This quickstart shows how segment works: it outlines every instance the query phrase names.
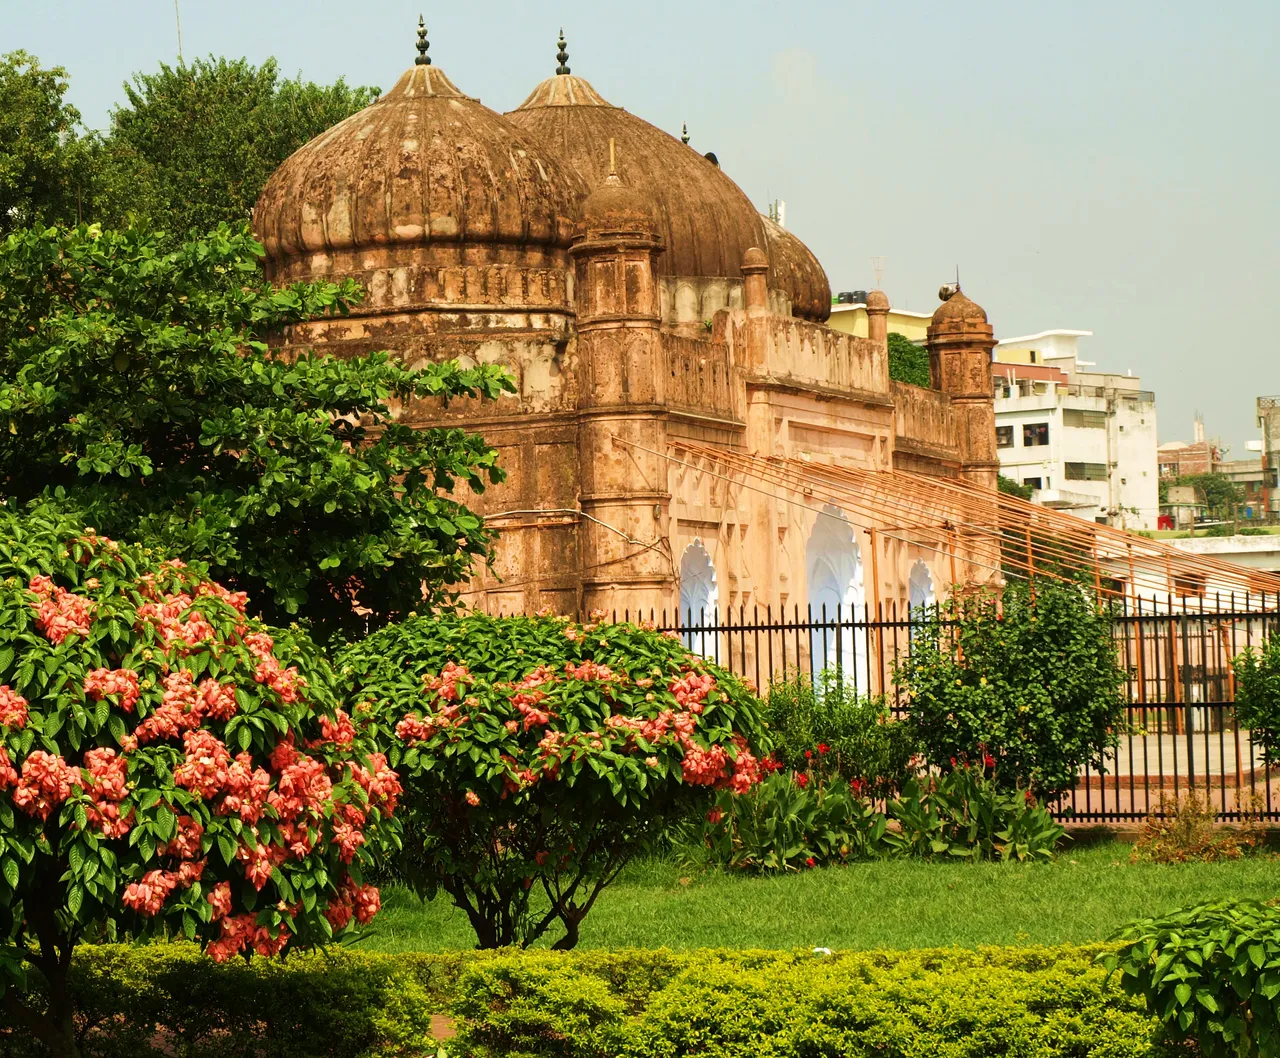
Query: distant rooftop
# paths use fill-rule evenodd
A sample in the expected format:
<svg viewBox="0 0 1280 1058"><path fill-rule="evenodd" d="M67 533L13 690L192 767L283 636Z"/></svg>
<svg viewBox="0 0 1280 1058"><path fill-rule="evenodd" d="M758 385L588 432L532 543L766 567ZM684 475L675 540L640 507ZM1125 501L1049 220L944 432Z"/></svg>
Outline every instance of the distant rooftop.
<svg viewBox="0 0 1280 1058"><path fill-rule="evenodd" d="M1072 337L1078 337L1093 336L1093 332L1086 330L1054 329L1040 332L1030 335L1000 339L996 345L1004 345L1021 344L1055 336Z"/></svg>

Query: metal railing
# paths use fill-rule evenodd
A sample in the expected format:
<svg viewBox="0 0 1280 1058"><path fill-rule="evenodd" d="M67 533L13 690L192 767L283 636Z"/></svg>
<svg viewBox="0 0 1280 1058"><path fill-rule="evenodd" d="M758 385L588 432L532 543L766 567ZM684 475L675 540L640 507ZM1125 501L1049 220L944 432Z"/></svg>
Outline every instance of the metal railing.
<svg viewBox="0 0 1280 1058"><path fill-rule="evenodd" d="M1280 772L1273 776L1260 747L1236 719L1233 659L1246 649L1260 647L1268 635L1280 629L1280 598L1268 594L1225 597L1127 599L1113 606L1113 633L1120 662L1127 675L1125 690L1128 724L1118 747L1107 752L1105 771L1084 768L1075 787L1056 808L1060 818L1081 822L1134 822L1162 812L1163 801L1193 792L1210 801L1222 821L1237 821L1249 815L1280 822ZM691 650L752 681L766 694L770 684L799 672L814 677L831 668L863 694L883 695L894 715L904 716L908 708L903 688L894 681L894 670L929 624L927 609L890 605L871 615L866 607L838 607L835 612L794 607L784 612L760 608L679 613L613 614L615 620L647 620L660 630L677 633Z"/></svg>

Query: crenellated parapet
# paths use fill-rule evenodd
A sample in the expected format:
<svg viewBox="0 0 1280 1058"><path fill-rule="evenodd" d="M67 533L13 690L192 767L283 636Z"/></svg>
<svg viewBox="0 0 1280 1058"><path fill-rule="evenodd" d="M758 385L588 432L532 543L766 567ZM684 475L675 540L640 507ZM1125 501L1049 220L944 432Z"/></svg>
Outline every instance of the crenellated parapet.
<svg viewBox="0 0 1280 1058"><path fill-rule="evenodd" d="M938 391L891 380L890 391L895 410L895 466L906 470L916 466L921 458L958 469L961 461L960 439L951 398Z"/></svg>

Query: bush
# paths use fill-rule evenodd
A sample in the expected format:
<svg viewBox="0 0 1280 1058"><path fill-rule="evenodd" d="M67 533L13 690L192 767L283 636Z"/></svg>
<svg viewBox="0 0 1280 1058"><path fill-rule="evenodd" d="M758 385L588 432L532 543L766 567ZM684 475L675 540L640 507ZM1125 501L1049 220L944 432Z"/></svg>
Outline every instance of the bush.
<svg viewBox="0 0 1280 1058"><path fill-rule="evenodd" d="M1254 741L1262 747L1270 764L1280 755L1280 634L1270 634L1259 649L1248 648L1233 660L1236 681L1235 712L1241 726L1250 730Z"/></svg>
<svg viewBox="0 0 1280 1058"><path fill-rule="evenodd" d="M434 1016L453 1012L459 1037L446 1043L451 1058L655 1058L691 1054L728 1058L846 1056L853 1058L1032 1056L1036 1058L1167 1058L1186 1053L1155 1041L1158 1023L1145 1012L1143 1001L1110 982L1095 957L1115 949L1098 946L815 954L777 951L663 951L383 954L344 951L213 965L186 944L84 948L70 977L85 1054L98 1058L228 1058L431 1058L438 1047L429 1034ZM0 1051L10 1058L35 1058L37 1052L0 1028Z"/></svg>
<svg viewBox="0 0 1280 1058"><path fill-rule="evenodd" d="M859 792L882 799L894 795L915 771L916 736L912 726L894 720L882 698L859 697L853 685L841 681L838 674L828 669L821 674L816 688L807 675L799 674L771 685L766 701L766 716L775 748L774 757L782 766L795 770L813 770L819 777L858 783Z"/></svg>
<svg viewBox="0 0 1280 1058"><path fill-rule="evenodd" d="M1265 828L1261 822L1264 806L1261 796L1254 793L1243 809L1244 825L1238 829L1216 826L1216 811L1209 796L1202 798L1192 791L1182 798L1168 797L1162 799L1158 809L1147 817L1131 854L1131 862L1179 863L1192 861L1211 862L1227 859L1237 859L1261 846L1265 840Z"/></svg>
<svg viewBox="0 0 1280 1058"><path fill-rule="evenodd" d="M325 943L378 910L378 891L363 882L362 870L397 838L389 819L399 787L364 731L336 706L332 671L299 630L273 630L244 615L247 599L208 579L202 569L121 544L43 510L21 517L0 509L0 856L0 992L24 985L28 966L44 981L46 1006L24 1007L5 994L6 1009L58 1055L75 1055L65 985L74 950L83 938L183 936L206 945L215 959Z"/></svg>
<svg viewBox="0 0 1280 1058"><path fill-rule="evenodd" d="M1197 905L1159 918L1134 922L1117 935L1123 944L1119 951L1101 956L1100 962L1118 975L1125 990L1145 997L1148 1008L1163 1021L1165 1037L1175 1040L1195 1039L1206 1058L1239 1058L1280 1055L1280 908L1254 901Z"/></svg>
<svg viewBox="0 0 1280 1058"><path fill-rule="evenodd" d="M578 624L555 618L471 617L417 618L386 628L345 652L339 661L353 702L371 702L392 762L406 785L402 812L407 834L400 870L408 885L429 898L442 888L468 916L482 947L530 944L558 922L564 932L555 945L570 948L598 894L636 854L650 847L671 820L712 808L717 790L747 791L759 778L760 704L739 679L691 654L674 638L628 624Z"/></svg>
<svg viewBox="0 0 1280 1058"><path fill-rule="evenodd" d="M965 760L977 747L995 757L997 779L1008 787L1029 787L1039 796L1052 800L1075 786L1083 765L1105 772L1105 750L1118 744L1126 721L1122 689L1126 676L1118 663L1109 614L1095 604L1090 591L1077 585L1045 579L1036 581L1034 601L1026 582L1009 583L1000 597L987 593L952 598L927 619L913 642L911 655L897 667L896 678L909 695L908 715L930 764L945 769Z"/></svg>
<svg viewBox="0 0 1280 1058"><path fill-rule="evenodd" d="M929 859L939 856L977 860L993 859L1025 861L1050 859L1066 831L1028 790L1007 790L980 766L963 766L945 774L908 781L900 798L889 804L889 815L899 826L886 833L886 842L894 852Z"/></svg>

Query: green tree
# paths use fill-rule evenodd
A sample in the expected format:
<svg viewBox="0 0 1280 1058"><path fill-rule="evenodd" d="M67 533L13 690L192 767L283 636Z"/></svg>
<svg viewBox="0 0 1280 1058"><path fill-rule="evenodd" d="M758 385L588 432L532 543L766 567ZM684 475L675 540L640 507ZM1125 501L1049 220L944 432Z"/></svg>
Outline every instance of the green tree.
<svg viewBox="0 0 1280 1058"><path fill-rule="evenodd" d="M997 482L998 490L1002 493L1026 500L1031 500L1034 490L1032 486L1021 483L1013 479L1000 474Z"/></svg>
<svg viewBox="0 0 1280 1058"><path fill-rule="evenodd" d="M1198 496L1202 497L1209 515L1213 517L1228 518L1232 516L1235 505L1242 503L1245 497L1243 489L1226 474L1219 472L1210 472L1201 474L1183 475L1173 480L1170 484L1174 486L1189 486L1195 488Z"/></svg>
<svg viewBox="0 0 1280 1058"><path fill-rule="evenodd" d="M1023 580L1009 583L998 598L994 593L952 598L930 616L913 641L911 655L900 664L894 677L909 694L908 716L930 763L943 768L980 760L989 753L997 778L1007 787L1025 786L1050 799L1072 788L1083 765L1102 771L1106 749L1116 746L1126 723L1122 689L1126 676L1118 661L1109 613L1096 605L1091 592L1080 585L1038 577L1033 588Z"/></svg>
<svg viewBox="0 0 1280 1058"><path fill-rule="evenodd" d="M171 67L162 63L158 72L138 75L125 88L128 104L115 109L97 175L102 201L95 218L118 227L131 220L180 236L192 231L209 231L222 222L234 225L248 221L255 201L272 172L300 146L376 99L378 88L349 86L341 79L329 86L281 78L274 58L256 68L244 59L211 58Z"/></svg>
<svg viewBox="0 0 1280 1058"><path fill-rule="evenodd" d="M21 50L0 56L0 236L17 227L41 223L75 222L94 154L91 141L80 133L80 113L63 99L68 85L66 71L60 67L42 68L37 58Z"/></svg>
<svg viewBox="0 0 1280 1058"><path fill-rule="evenodd" d="M260 277L261 248L247 232L221 229L165 253L154 234L76 229L28 230L11 234L0 246L0 493L23 502L51 495L82 510L91 525L120 537L159 542L168 552L208 562L218 579L261 600L261 611L280 622L297 613L311 619L322 636L365 624L352 610L360 606L375 623L393 614L447 600L448 586L467 578L474 559L487 554L491 538L479 517L449 495L457 483L479 491L502 478L493 448L460 429L413 430L393 420L390 401L468 396L496 397L512 385L503 370L487 365L463 371L451 362L411 372L383 353L349 359L306 355L290 363L271 354L262 335L287 324L326 313L344 313L361 297L358 284L299 284L277 292Z"/></svg>
<svg viewBox="0 0 1280 1058"><path fill-rule="evenodd" d="M889 365L890 379L927 388L931 387L931 381L928 351L898 332L889 332L888 337Z"/></svg>

